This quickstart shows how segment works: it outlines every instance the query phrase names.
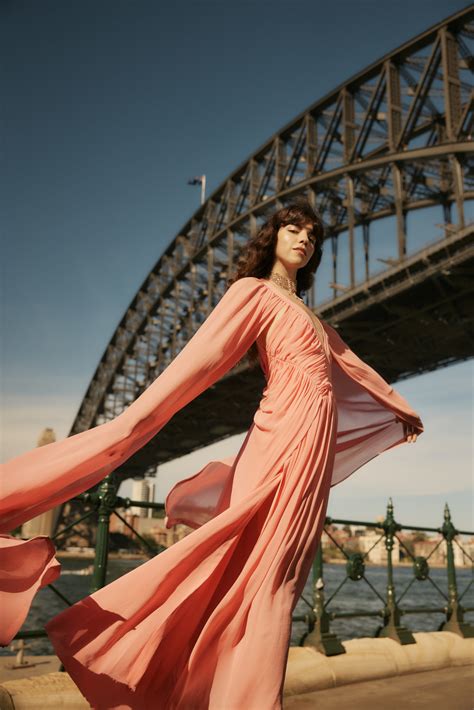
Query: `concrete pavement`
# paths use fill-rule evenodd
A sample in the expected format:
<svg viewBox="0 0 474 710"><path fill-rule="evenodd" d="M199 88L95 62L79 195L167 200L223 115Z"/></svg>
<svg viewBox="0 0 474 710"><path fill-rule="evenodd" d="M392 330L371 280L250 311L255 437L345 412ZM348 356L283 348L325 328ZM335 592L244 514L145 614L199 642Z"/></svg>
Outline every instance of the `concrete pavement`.
<svg viewBox="0 0 474 710"><path fill-rule="evenodd" d="M434 671L412 673L394 677L349 684L305 694L285 697L282 710L378 710L382 707L387 710L474 710L474 665L441 669Z"/></svg>

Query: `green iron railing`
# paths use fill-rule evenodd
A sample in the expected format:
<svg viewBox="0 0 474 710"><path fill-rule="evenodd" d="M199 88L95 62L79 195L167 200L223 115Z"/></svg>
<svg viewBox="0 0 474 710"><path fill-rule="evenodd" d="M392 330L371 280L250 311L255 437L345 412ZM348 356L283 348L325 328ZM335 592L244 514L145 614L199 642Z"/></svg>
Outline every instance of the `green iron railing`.
<svg viewBox="0 0 474 710"><path fill-rule="evenodd" d="M324 597L324 571L322 545L318 546L313 565L313 599L310 603L303 594L302 599L309 609L305 615L293 615L292 621L302 621L308 626L300 641L300 645L309 645L328 656L346 652L342 643L330 629L330 623L333 619L376 616L381 619L382 625L378 627L375 636L392 638L401 644L416 643L413 634L399 622L404 614L424 614L440 612L446 615L438 630L451 631L463 637L474 637L474 627L463 620L467 611L474 611L474 607L463 607L460 602L472 584L472 579L460 595L458 590L453 545L457 544L472 563L473 559L462 547L457 538L458 534L473 535L472 531L458 531L452 523L448 506L445 505L443 526L434 528L401 525L394 518L392 501L390 499L385 520L379 523L330 518L325 519L324 533L328 535L346 559L346 576L328 600ZM114 514L129 528L149 553L158 554L166 548L160 545L153 546L118 513L117 508L142 507L164 511L164 504L137 501L117 496L118 486L113 472L104 479L98 490L82 494L76 498L91 506L89 511L54 535L52 539L56 540L90 517L97 515L97 532L93 574L90 592L92 593L105 586L108 560L110 518ZM377 591L365 575L365 557L370 553L347 552L332 536L327 526L334 524L353 525L380 530L379 542L383 537L387 554L387 581L385 598ZM364 581L381 602L381 608L377 611L360 609L350 612L329 611L328 606L348 580L360 582ZM416 580L431 582L445 601L442 607L422 607L403 609L399 602ZM417 531L441 533L440 541L427 558L414 555L396 534L403 529ZM393 549L396 537L413 563L413 578L400 596L396 597L393 569ZM448 580L448 593L443 592L430 576L429 559L444 539L447 549L446 559ZM43 629L21 631L15 636L15 640L47 636ZM73 604L51 583L49 588L68 605Z"/></svg>
<svg viewBox="0 0 474 710"><path fill-rule="evenodd" d="M312 646L326 655L345 653L344 647L335 634L331 633L330 624L333 619L377 616L382 619L382 625L377 628L374 636L391 638L402 645L416 643L411 631L400 624L403 614L420 614L443 613L446 617L437 630L451 631L463 637L474 637L474 627L463 620L467 611L473 611L474 607L462 607L461 600L472 585L472 579L460 595L458 589L453 545L457 544L472 564L473 558L461 545L457 538L458 534L473 535L472 531L457 531L452 522L449 509L445 504L443 525L439 528L412 526L403 526L395 520L393 504L390 498L385 520L380 523L326 517L325 526L333 524L354 525L380 530L387 550L387 572L386 599L382 597L365 575L365 554L354 552L349 553L325 530L346 559L346 575L330 598L326 602L324 596L324 574L322 546L318 546L313 566L313 604L302 597L311 610L306 615L292 618L308 623L308 632L303 635L299 644ZM380 600L383 605L379 611L363 610L348 612L329 611L328 606L348 580L359 582L365 581L370 589ZM423 606L403 609L399 603L416 580L431 582L445 601L445 605L441 607ZM441 533L442 537L427 557L413 555L411 551L396 534L403 529L417 531ZM413 577L402 593L396 598L393 568L393 552L395 537L413 563ZM448 585L447 595L430 576L429 560L443 540L446 545L446 558Z"/></svg>

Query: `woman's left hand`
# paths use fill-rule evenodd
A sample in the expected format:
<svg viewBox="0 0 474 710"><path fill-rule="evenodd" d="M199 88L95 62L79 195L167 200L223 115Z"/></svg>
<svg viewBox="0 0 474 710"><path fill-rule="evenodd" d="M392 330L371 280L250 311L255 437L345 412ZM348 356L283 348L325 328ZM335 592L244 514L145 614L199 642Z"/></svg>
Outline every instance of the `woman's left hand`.
<svg viewBox="0 0 474 710"><path fill-rule="evenodd" d="M416 427L406 422L401 420L396 416L396 420L401 422L403 425L403 429L405 438L408 443L415 443L417 439Z"/></svg>

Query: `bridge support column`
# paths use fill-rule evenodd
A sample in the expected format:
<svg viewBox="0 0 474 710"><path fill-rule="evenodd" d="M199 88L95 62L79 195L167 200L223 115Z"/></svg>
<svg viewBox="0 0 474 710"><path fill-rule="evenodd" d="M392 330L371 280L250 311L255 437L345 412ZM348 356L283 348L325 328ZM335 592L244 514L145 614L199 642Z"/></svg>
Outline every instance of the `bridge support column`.
<svg viewBox="0 0 474 710"><path fill-rule="evenodd" d="M457 219L457 223L460 229L465 227L464 204L464 184L462 167L456 155L450 155L450 161L452 173L452 180L456 203Z"/></svg>
<svg viewBox="0 0 474 710"><path fill-rule="evenodd" d="M398 253L398 259L403 260L406 254L406 218L404 208L404 195L402 175L400 168L396 163L392 163L392 177L394 189L394 193L396 214L397 233Z"/></svg>
<svg viewBox="0 0 474 710"><path fill-rule="evenodd" d="M348 237L349 261L349 267L350 287L354 289L355 281L355 269L354 246L355 217L354 192L354 181L351 175L347 175L346 178L347 194Z"/></svg>

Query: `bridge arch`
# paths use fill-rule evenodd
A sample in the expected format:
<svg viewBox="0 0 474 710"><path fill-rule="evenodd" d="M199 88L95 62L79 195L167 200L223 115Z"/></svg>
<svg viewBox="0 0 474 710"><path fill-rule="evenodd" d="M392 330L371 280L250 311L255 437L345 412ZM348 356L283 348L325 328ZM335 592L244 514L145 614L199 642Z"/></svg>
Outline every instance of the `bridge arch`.
<svg viewBox="0 0 474 710"><path fill-rule="evenodd" d="M298 195L304 193L321 214L326 228L325 256L330 266L322 301L316 291L308 295L308 304L336 327L341 326L347 342L390 381L472 357L474 336L468 301L472 294L473 226L466 209L474 194L474 168L472 139L474 95L472 86L474 13L471 7L451 16L371 64L316 101L265 142L218 186L169 244L139 288L108 343L77 412L70 435L117 417L168 366L221 298L237 256L263 219ZM158 464L247 428L248 413L255 404L260 375L234 371L214 393L205 393L173 420L173 435L166 429L123 466L122 478L145 474ZM429 207L441 209L443 236L411 253L407 237L407 215ZM381 243L372 237L380 220L392 220L393 234L386 257L374 257ZM204 426L197 425L201 408L212 401L215 418ZM229 406L214 406L224 395L233 400L233 416L229 418ZM400 352L397 345L409 338L412 346ZM363 266L358 275L357 259Z"/></svg>

